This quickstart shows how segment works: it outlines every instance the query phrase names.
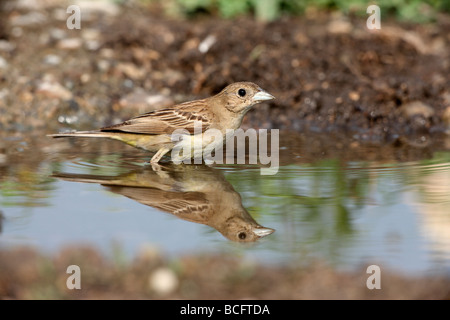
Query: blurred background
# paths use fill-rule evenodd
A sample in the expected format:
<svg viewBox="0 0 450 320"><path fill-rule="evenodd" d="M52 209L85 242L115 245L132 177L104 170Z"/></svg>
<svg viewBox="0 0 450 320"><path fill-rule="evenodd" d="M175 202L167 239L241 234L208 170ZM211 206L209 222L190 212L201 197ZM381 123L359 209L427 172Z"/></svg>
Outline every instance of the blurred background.
<svg viewBox="0 0 450 320"><path fill-rule="evenodd" d="M5 0L0 2L0 295L4 299L123 299L136 298L238 299L245 298L284 299L446 299L450 297L450 1L420 1L185 0L113 1ZM215 94L235 81L254 81L277 99L254 107L246 116L242 128L280 129L280 170L275 176L260 176L261 165L224 165L166 168L158 175L144 164L152 155L112 141L52 140L45 135L68 130L88 130L110 125L148 111ZM171 213L155 201L155 194L169 198L197 196L204 203L232 203L247 220L276 231L251 243L234 240L217 220L229 218L230 210L220 210L198 222ZM68 290L66 267L74 263L82 268L82 290ZM368 265L380 265L382 290L369 290L366 285ZM369 29L367 8L374 4L380 7L380 29ZM77 22L77 7L80 13L79 28L68 28Z"/></svg>

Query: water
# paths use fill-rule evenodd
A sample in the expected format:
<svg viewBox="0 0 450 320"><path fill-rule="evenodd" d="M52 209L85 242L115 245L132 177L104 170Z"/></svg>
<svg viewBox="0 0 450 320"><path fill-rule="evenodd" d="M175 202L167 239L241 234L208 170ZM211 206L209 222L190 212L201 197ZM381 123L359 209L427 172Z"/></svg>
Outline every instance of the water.
<svg viewBox="0 0 450 320"><path fill-rule="evenodd" d="M0 236L0 247L31 246L50 254L70 245L87 245L96 247L108 256L118 248L130 259L146 246L155 246L171 257L201 252L224 253L272 264L304 265L317 260L325 262L340 270L359 270L372 264L407 274L449 274L450 267L450 152L435 152L425 159L405 162L354 161L335 158L305 159L282 165L275 176L260 175L260 167L255 165L178 166L164 165L156 171L142 163L149 155L112 141L95 148L96 142L82 142L76 149L70 143L60 150L49 149L42 155L22 163L12 161L3 172L1 183L0 207L3 217ZM247 233L245 243L240 242L239 230L248 230L257 225L274 229L274 233L256 240ZM292 160L298 150L288 146L279 151ZM223 224L234 216L240 216L241 225L235 227Z"/></svg>

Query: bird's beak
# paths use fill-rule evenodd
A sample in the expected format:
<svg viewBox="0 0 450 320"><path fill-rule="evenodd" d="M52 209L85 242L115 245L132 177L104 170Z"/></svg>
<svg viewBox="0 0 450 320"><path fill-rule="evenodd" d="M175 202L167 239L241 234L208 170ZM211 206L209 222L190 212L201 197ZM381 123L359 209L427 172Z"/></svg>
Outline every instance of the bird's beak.
<svg viewBox="0 0 450 320"><path fill-rule="evenodd" d="M272 234L275 230L270 228L260 227L258 228L254 228L253 231L258 237L263 237Z"/></svg>
<svg viewBox="0 0 450 320"><path fill-rule="evenodd" d="M275 97L267 92L263 90L262 90L258 92L253 96L253 101L258 102L266 101L267 100L271 100L275 99Z"/></svg>

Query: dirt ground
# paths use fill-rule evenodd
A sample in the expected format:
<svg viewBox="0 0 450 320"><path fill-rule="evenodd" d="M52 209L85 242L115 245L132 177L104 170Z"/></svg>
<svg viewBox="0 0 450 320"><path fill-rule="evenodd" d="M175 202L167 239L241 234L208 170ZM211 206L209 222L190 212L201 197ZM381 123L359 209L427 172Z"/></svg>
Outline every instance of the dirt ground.
<svg viewBox="0 0 450 320"><path fill-rule="evenodd" d="M246 118L244 126L326 132L343 131L357 133L362 140L392 140L404 135L445 132L450 124L450 19L448 15L440 15L436 23L424 25L407 25L383 20L381 30L368 31L365 17L345 17L337 13L309 12L303 17L286 17L271 23L260 23L249 17L243 17L236 20L221 20L214 17L199 17L194 20L175 20L162 16L161 8L133 5L119 7L113 3L100 9L93 6L82 9L81 29L68 30L66 24L67 15L64 1L42 1L48 4L35 7L15 6L8 1L3 5L0 53L2 58L0 84L2 88L0 96L1 129L27 131L39 128L49 130L106 125L146 111L186 100L208 96L218 92L229 83L242 80L253 81L276 96L277 100L257 107Z"/></svg>
<svg viewBox="0 0 450 320"><path fill-rule="evenodd" d="M24 165L30 158L11 146L18 141L28 141L27 148L34 148L33 161L44 156L45 134L70 129L91 129L111 124L150 110L180 102L212 95L233 81L253 81L277 97L275 101L259 105L246 116L243 127L276 128L297 133L281 143L294 144L305 150L305 158L320 158L325 152L343 159L352 158L407 161L430 157L435 150L449 150L450 104L450 16L441 14L434 24L420 25L383 21L381 30L367 31L365 17L346 17L340 14L311 11L301 17L284 17L277 22L263 23L244 16L235 20L222 20L215 17L198 17L193 20L175 20L162 16L161 8L132 5L119 6L113 3L97 8L90 6L84 8L80 30L67 30L66 1L48 0L35 6L26 2L0 1L0 172L14 172L14 166ZM449 278L418 279L389 273L383 274L383 283L397 285L383 286L383 290L368 290L365 285L368 274L341 273L319 263L301 269L256 265L226 257L191 256L171 261L152 251L144 253L131 263L124 265L109 261L91 248L65 250L53 258L29 249L0 250L0 299L119 299L123 298L206 299L450 299ZM86 261L85 290L69 291L65 285L67 274L64 269L75 255L82 255ZM171 272L174 284L171 290L165 291L153 283L154 272L161 269ZM361 154L358 147L362 144L373 144L373 152ZM294 160L282 159L282 164Z"/></svg>
<svg viewBox="0 0 450 320"><path fill-rule="evenodd" d="M144 249L131 263L123 263L120 257L114 260L106 259L93 249L85 247L66 248L51 258L30 249L0 250L0 299L232 299L280 299L284 300L301 299L450 299L450 279L445 277L419 278L395 274L385 270L381 272L381 289L367 289L366 282L370 275L366 271L367 266L362 266L359 273L336 272L332 267L317 263L302 267L265 266L231 257L198 254L172 259L167 259L153 248ZM73 272L67 273L67 267L73 264L79 265L81 272L81 290L69 290L65 283Z"/></svg>

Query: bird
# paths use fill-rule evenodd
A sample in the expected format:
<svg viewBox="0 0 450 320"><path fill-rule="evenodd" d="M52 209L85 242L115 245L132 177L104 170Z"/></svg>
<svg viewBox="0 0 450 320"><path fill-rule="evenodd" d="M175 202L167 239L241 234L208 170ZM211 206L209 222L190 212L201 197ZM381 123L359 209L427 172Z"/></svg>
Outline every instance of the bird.
<svg viewBox="0 0 450 320"><path fill-rule="evenodd" d="M206 165L167 164L157 171L151 170L147 167L132 168L123 174L113 176L72 173L53 173L52 177L68 181L100 184L111 192L125 196L143 204L171 214L181 219L210 226L218 231L226 238L234 242L254 242L263 237L272 234L275 230L271 228L264 227L257 223L243 206L241 196L225 178L220 170L212 168Z"/></svg>
<svg viewBox="0 0 450 320"><path fill-rule="evenodd" d="M223 146L232 135L227 134L239 128L246 113L256 104L276 98L252 82L236 82L227 86L217 94L211 97L182 103L169 107L142 114L120 123L104 127L97 130L62 133L47 135L54 138L71 137L104 138L118 140L134 147L155 153L149 162L157 165L161 158L174 148L177 142L172 135L181 130L184 134L178 138L180 142L192 146L198 146L194 140L201 139L201 148L189 149L189 153L183 154L182 160L201 156L207 146L211 148ZM217 130L222 134L223 139L218 139L211 143L212 137L204 138L211 128Z"/></svg>

